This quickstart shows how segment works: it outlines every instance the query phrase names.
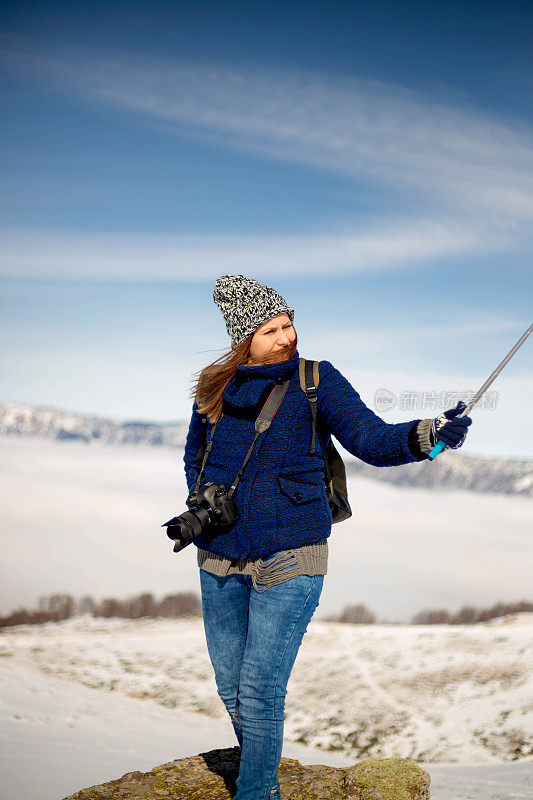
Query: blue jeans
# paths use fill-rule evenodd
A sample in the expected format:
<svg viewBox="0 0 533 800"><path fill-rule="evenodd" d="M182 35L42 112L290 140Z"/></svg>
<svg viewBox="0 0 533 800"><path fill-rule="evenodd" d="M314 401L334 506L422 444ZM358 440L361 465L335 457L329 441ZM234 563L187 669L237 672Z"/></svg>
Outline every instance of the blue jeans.
<svg viewBox="0 0 533 800"><path fill-rule="evenodd" d="M236 574L223 577L216 576L200 568L203 618L207 645L214 671L218 694L227 708L241 751L240 770L234 800L281 800L278 772L282 751L286 687L300 645L320 598L325 575L299 575L259 593L254 587L251 575Z"/></svg>

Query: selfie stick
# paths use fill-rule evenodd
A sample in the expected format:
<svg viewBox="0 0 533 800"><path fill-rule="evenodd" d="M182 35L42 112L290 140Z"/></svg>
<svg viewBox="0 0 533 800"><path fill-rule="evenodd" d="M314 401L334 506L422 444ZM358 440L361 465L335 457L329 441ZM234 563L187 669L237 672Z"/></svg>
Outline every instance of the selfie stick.
<svg viewBox="0 0 533 800"><path fill-rule="evenodd" d="M466 416L499 374L515 353L524 342L533 330L533 323L510 351L492 374L478 391L470 403L458 417ZM441 440L438 440L428 456L432 461L447 445Z"/></svg>

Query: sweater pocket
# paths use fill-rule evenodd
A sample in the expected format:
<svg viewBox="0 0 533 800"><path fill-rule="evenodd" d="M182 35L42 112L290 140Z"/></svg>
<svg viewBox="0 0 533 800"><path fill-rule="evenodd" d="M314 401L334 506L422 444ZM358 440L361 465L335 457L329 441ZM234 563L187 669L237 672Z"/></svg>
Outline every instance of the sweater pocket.
<svg viewBox="0 0 533 800"><path fill-rule="evenodd" d="M295 476L279 475L278 480L281 492L292 501L295 505L299 506L314 501L320 500L322 496L320 482Z"/></svg>
<svg viewBox="0 0 533 800"><path fill-rule="evenodd" d="M298 547L326 538L331 532L331 514L328 503L322 473L315 472L308 475L302 474L295 475L284 474L278 475L277 479L279 491L277 498L277 535L279 549L284 549Z"/></svg>

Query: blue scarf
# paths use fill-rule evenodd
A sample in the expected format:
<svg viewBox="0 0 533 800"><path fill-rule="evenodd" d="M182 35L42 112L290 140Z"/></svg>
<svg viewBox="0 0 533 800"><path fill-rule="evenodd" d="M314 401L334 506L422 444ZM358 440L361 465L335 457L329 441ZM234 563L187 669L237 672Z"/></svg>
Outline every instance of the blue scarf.
<svg viewBox="0 0 533 800"><path fill-rule="evenodd" d="M224 407L229 413L238 416L241 410L260 412L260 408L274 385L293 375L298 368L300 355L297 350L295 355L290 359L276 363L259 365L238 365L235 376L229 381L223 392Z"/></svg>

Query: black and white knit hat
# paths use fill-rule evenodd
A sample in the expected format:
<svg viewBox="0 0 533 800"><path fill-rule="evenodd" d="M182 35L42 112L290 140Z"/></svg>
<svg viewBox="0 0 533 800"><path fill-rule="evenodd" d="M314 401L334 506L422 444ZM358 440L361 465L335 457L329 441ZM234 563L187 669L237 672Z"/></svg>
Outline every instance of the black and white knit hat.
<svg viewBox="0 0 533 800"><path fill-rule="evenodd" d="M246 339L257 327L271 318L283 313L287 313L292 322L294 315L294 309L289 307L281 295L271 287L260 283L254 279L239 275L226 275L218 278L215 283L213 293L214 302L220 307L225 320L227 331L231 338L233 348Z"/></svg>

